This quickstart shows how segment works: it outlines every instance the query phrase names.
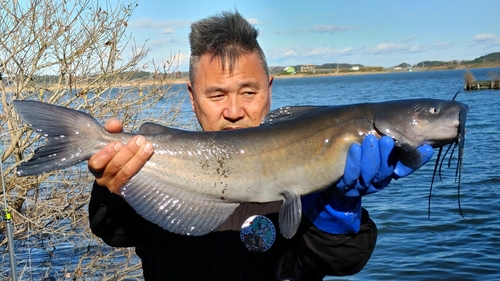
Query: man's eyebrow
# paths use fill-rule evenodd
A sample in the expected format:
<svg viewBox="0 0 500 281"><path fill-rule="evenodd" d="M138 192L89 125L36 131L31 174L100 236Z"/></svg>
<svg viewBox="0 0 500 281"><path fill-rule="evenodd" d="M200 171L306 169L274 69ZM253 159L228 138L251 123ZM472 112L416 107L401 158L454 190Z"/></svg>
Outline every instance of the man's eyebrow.
<svg viewBox="0 0 500 281"><path fill-rule="evenodd" d="M259 83L256 81L245 81L237 84L241 87L240 88L244 87L257 88L259 87Z"/></svg>
<svg viewBox="0 0 500 281"><path fill-rule="evenodd" d="M211 85L205 89L205 93L209 94L212 93L221 92L225 92L229 91L229 87L222 85ZM237 83L238 88L257 88L259 87L259 83L256 81L243 81Z"/></svg>
<svg viewBox="0 0 500 281"><path fill-rule="evenodd" d="M228 91L228 87L220 85L213 85L208 87L205 90L206 93L223 92L227 92Z"/></svg>

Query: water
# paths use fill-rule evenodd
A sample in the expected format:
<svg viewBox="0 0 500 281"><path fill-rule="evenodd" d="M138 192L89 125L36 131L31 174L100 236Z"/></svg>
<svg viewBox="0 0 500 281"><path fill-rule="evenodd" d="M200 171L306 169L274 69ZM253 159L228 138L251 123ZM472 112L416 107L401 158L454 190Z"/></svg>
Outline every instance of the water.
<svg viewBox="0 0 500 281"><path fill-rule="evenodd" d="M365 197L363 203L378 226L379 234L377 245L372 257L366 266L359 274L348 277L328 277L324 280L500 280L500 180L500 161L497 154L500 149L498 122L500 118L500 90L482 90L460 93L457 99L470 105L471 109L468 115L461 197L462 210L466 220L462 219L458 212L457 193L453 168L443 170L443 183L436 182L431 200L431 220L427 219L428 195L433 166L432 161L411 176L392 182L385 190ZM463 88L464 70L451 70L334 77L315 77L288 79L274 79L272 109L289 105L331 105L413 98L434 98L449 99ZM17 248L19 258L31 250L31 262L39 272L47 271L46 263L57 270L77 260L78 250L68 250L67 244L63 243L50 254L65 262L58 267L55 261L45 255L36 255L37 248ZM183 108L185 119L178 121L182 128L194 123L189 100L185 100ZM496 69L478 69L472 71L477 79L486 79L489 72ZM173 90L178 90L188 95L184 85L174 85ZM3 269L8 268L8 264L2 263Z"/></svg>
<svg viewBox="0 0 500 281"><path fill-rule="evenodd" d="M459 93L457 99L470 105L471 109L468 117L461 193L460 197L465 220L458 214L457 189L454 183L454 168L443 170L443 182L435 184L431 201L431 217L429 221L427 212L429 189L433 166L433 160L411 176L392 182L384 191L365 197L363 203L378 226L379 234L376 248L369 262L359 274L348 277L328 277L324 280L500 280L500 161L497 153L500 149L499 135L500 105L500 92L494 89ZM289 105L330 105L412 98L432 98L449 99L463 87L464 70L451 70L337 77L315 77L296 79L275 79L273 87L273 108ZM472 71L477 79L486 79L490 68Z"/></svg>

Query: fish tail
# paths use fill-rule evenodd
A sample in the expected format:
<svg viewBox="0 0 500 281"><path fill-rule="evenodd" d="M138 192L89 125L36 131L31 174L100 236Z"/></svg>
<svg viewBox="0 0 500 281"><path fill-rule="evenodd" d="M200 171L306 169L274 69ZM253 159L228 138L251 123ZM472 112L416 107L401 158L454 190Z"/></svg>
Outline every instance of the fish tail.
<svg viewBox="0 0 500 281"><path fill-rule="evenodd" d="M36 132L48 138L48 142L43 146L35 150L35 153L29 161L21 163L16 172L18 176L22 176L35 175L66 168L77 164L88 159L92 155L105 146L105 143L94 137L105 131L103 127L91 116L85 113L72 109L35 101L14 100L13 104L17 112L26 123Z"/></svg>

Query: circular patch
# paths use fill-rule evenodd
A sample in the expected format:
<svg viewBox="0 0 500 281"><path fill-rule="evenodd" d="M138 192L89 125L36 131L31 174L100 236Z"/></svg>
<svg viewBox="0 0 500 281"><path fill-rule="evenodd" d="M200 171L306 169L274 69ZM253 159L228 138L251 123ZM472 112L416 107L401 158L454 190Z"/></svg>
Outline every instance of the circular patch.
<svg viewBox="0 0 500 281"><path fill-rule="evenodd" d="M274 243L276 238L276 229L274 225L270 219L264 216L260 215L256 215L248 218L243 224L241 228L240 235L241 240L248 250L254 252L264 252L268 250Z"/></svg>

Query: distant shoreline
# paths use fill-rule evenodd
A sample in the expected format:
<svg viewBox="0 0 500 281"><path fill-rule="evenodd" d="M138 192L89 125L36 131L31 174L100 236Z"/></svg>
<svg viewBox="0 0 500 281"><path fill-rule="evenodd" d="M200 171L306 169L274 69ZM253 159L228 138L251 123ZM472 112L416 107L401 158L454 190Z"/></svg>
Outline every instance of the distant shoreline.
<svg viewBox="0 0 500 281"><path fill-rule="evenodd" d="M497 67L500 68L500 66L486 66L482 67L476 67L472 68L466 67L459 67L451 69L445 68L412 68L412 71L404 70L396 70L374 71L358 71L342 72L334 73L336 72L328 73L306 73L283 75L285 74L270 74L276 79L293 79L297 78L318 77L344 76L369 75L389 74L396 73L416 72L433 71L459 70L466 70L488 68L493 68ZM180 78L172 80L172 84L180 84L189 82L187 78Z"/></svg>
<svg viewBox="0 0 500 281"><path fill-rule="evenodd" d="M276 79L292 79L314 77L323 77L346 76L371 75L379 75L395 73L401 73L410 72L407 70L385 70L383 71L360 71L321 73L313 73L285 74L270 74ZM457 70L468 70L488 68L500 68L500 66L493 66L488 66L471 68L467 67L459 67L451 69L445 68L413 68L411 72ZM125 82L115 86L117 87L147 87L156 83L151 79L146 79L140 80ZM164 84L175 85L188 83L188 78L174 78ZM55 85L44 85L39 89L52 91L56 89L61 89L61 86L53 84ZM87 85L79 84L72 88L77 89L85 89ZM5 87L8 89L11 87L7 86Z"/></svg>

